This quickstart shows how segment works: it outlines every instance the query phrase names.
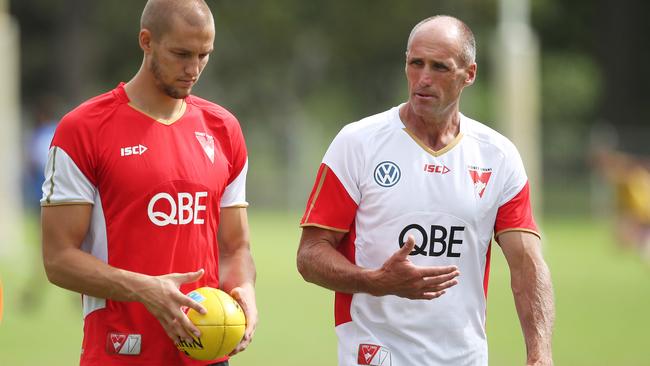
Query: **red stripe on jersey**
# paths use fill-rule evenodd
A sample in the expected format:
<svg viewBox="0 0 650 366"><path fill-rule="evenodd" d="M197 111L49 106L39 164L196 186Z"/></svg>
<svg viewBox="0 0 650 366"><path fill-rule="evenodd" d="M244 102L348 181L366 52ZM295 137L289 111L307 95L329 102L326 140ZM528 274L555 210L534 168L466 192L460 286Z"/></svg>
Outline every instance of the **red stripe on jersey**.
<svg viewBox="0 0 650 366"><path fill-rule="evenodd" d="M495 223L495 237L503 231L517 229L515 230L531 231L539 236L537 226L533 217L531 207L529 185L527 181L526 183L520 192L509 201L500 207L498 210Z"/></svg>
<svg viewBox="0 0 650 366"><path fill-rule="evenodd" d="M351 263L355 264L355 243L356 235L354 218L356 214L357 205L351 197L338 178L326 164L321 164L317 174L317 178L309 198L304 216L301 221L301 226L316 226L328 229L347 232L337 248ZM345 293L335 292L335 326L351 321L350 309L353 295Z"/></svg>
<svg viewBox="0 0 650 366"><path fill-rule="evenodd" d="M486 254L486 263L485 267L483 284L484 290L484 295L487 300L488 289L489 275L490 271L491 251L491 241L488 245L488 248Z"/></svg>
<svg viewBox="0 0 650 366"><path fill-rule="evenodd" d="M335 292L335 326L352 321L351 314L351 304L353 295L348 293ZM350 232L345 235L337 248L351 263L356 264L356 252L355 248L356 232L354 223L352 223Z"/></svg>
<svg viewBox="0 0 650 366"><path fill-rule="evenodd" d="M350 231L356 214L357 205L350 196L347 191L338 178L327 165L321 163L316 180L308 201L305 213L301 221L301 226L317 226L344 232Z"/></svg>

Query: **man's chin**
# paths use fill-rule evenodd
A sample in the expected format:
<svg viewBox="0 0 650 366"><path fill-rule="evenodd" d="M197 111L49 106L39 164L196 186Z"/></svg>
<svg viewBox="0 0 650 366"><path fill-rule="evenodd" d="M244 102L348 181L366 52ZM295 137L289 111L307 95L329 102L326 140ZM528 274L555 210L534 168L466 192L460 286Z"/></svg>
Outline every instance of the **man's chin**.
<svg viewBox="0 0 650 366"><path fill-rule="evenodd" d="M191 88L186 89L172 88L166 88L165 90L165 94L166 94L170 97L176 99L183 99L187 97L191 92Z"/></svg>
<svg viewBox="0 0 650 366"><path fill-rule="evenodd" d="M178 93L176 97L176 99L183 99L190 95L191 91L191 89L189 90L184 90Z"/></svg>
<svg viewBox="0 0 650 366"><path fill-rule="evenodd" d="M433 115L435 109L432 103L424 103L417 101L412 101L411 103L412 109L415 115L422 116L422 117L427 116Z"/></svg>

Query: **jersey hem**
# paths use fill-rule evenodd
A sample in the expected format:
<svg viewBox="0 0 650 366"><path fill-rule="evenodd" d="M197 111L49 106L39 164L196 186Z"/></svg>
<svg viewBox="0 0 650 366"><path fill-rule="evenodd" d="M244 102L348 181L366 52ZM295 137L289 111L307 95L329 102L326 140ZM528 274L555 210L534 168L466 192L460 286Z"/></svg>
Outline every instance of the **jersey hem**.
<svg viewBox="0 0 650 366"><path fill-rule="evenodd" d="M346 229L342 229L329 226L312 223L304 223L299 225L301 228L308 227L316 227L332 231L343 233L347 233L350 231Z"/></svg>
<svg viewBox="0 0 650 366"><path fill-rule="evenodd" d="M74 205L94 205L94 202L84 201L66 201L62 202L58 202L52 203L53 202L47 203L41 203L41 207L63 206Z"/></svg>
<svg viewBox="0 0 650 366"><path fill-rule="evenodd" d="M222 208L245 208L249 207L249 204L247 203L236 203L236 204L221 206L219 207Z"/></svg>
<svg viewBox="0 0 650 366"><path fill-rule="evenodd" d="M524 228L508 228L510 229L505 229L498 232L494 234L494 237L498 244L498 241L499 243L498 236L504 233L511 232L517 232L515 231L521 232L525 232L530 233L536 236L541 240L541 235L537 232L533 230Z"/></svg>

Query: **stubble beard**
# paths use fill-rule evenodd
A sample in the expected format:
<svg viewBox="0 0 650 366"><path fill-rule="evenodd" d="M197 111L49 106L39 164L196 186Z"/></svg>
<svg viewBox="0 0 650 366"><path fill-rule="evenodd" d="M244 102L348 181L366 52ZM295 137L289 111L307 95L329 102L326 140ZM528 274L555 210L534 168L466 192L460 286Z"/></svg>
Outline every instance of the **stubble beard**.
<svg viewBox="0 0 650 366"><path fill-rule="evenodd" d="M156 56L153 55L150 68L156 82L156 86L168 96L175 99L183 99L188 96L189 92L183 92L169 84L164 82L162 72Z"/></svg>
<svg viewBox="0 0 650 366"><path fill-rule="evenodd" d="M423 103L422 101L412 100L411 102L411 106L413 113L419 117L424 118L428 118L436 114L439 108L439 106L434 103Z"/></svg>

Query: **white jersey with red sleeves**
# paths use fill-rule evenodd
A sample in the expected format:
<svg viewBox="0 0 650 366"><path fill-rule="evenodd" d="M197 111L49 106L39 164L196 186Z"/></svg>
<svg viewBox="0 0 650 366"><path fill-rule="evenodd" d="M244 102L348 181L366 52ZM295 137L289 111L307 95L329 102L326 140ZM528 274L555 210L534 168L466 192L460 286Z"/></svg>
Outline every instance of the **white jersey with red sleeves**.
<svg viewBox="0 0 650 366"><path fill-rule="evenodd" d="M85 203L93 205L90 227L82 246L83 250L114 267L150 275L187 272L205 269L205 274L198 282L181 286L184 293L201 286L219 287L219 266L217 232L221 207L246 206L245 189L247 154L244 139L238 122L234 116L221 107L194 96L185 97L185 109L181 117L170 125L159 123L131 106L121 83L116 89L87 101L64 117L58 127L50 149L41 204L45 206ZM159 323L141 303L112 301L83 295L84 333L81 365L205 365L206 362L193 361L178 351Z"/></svg>
<svg viewBox="0 0 650 366"><path fill-rule="evenodd" d="M538 232L531 213L527 179L521 159L514 145L503 136L474 120L461 115L459 135L440 152L429 149L408 132L399 117L399 106L390 110L345 126L331 144L320 168L301 225L315 226L346 233L339 249L350 261L364 268L379 268L411 234L416 238L416 246L408 258L417 265L428 266L457 265L460 271L459 283L436 300L410 300L394 296L377 297L362 293L352 294L336 293L335 302L336 331L339 342L339 365L431 366L444 365L487 365L487 346L485 330L486 300L492 234L512 230Z"/></svg>

